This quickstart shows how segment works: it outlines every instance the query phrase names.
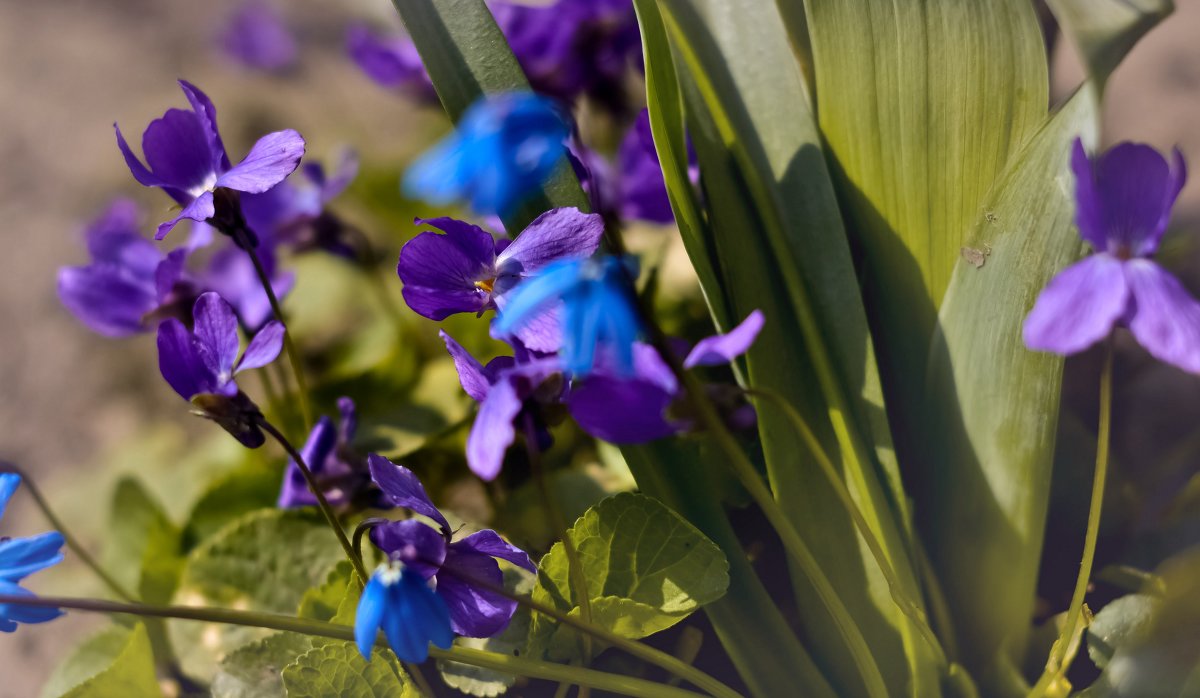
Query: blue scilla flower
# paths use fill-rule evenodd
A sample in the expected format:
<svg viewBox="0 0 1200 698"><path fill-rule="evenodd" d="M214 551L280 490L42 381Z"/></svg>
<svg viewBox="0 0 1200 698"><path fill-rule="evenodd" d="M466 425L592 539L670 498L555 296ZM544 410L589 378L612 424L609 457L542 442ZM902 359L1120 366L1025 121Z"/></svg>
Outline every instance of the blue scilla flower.
<svg viewBox="0 0 1200 698"><path fill-rule="evenodd" d="M420 663L428 659L429 643L448 650L454 639L449 612L445 604L416 570L407 570L401 562L394 560L379 567L364 588L356 613L355 630L356 641L362 655L369 660L378 631L382 629L391 648L402 661Z"/></svg>
<svg viewBox="0 0 1200 698"><path fill-rule="evenodd" d="M62 535L57 532L49 532L26 538L14 538L0 537L0 596L33 596L33 594L19 586L19 582L29 575L60 562L64 558L60 550L64 543ZM40 623L49 621L61 615L61 611L53 608L32 607L12 604L0 604L0 632L14 632L18 623ZM17 474L0 474L0 516L2 516L9 500L19 486L21 479Z"/></svg>
<svg viewBox="0 0 1200 698"><path fill-rule="evenodd" d="M510 213L549 177L565 154L565 142L571 131L568 115L550 99L527 92L513 92L483 98L468 109L461 119L455 132L428 151L407 171L403 188L407 195L437 204L446 204L465 198L477 213L504 216Z"/></svg>
<svg viewBox="0 0 1200 698"><path fill-rule="evenodd" d="M562 260L544 267L539 274L519 284L509 295L506 306L500 311L494 326L495 333L501 336L510 335L529 323L541 321L547 313L557 313L562 336L559 355L562 371L573 377L582 377L590 373L596 364L598 354L602 353L606 364L615 374L627 376L633 374L633 345L639 334L640 328L631 281L638 274L635 258L610 257Z"/></svg>

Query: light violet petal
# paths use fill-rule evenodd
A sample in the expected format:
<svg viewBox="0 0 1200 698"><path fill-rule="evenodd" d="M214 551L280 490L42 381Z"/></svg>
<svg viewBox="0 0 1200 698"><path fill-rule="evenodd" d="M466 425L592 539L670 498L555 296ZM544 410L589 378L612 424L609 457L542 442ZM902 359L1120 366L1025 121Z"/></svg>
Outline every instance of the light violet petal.
<svg viewBox="0 0 1200 698"><path fill-rule="evenodd" d="M258 140L249 153L239 164L220 176L216 183L220 186L249 193L263 193L281 182L296 169L305 152L305 141L298 132L290 129L269 134Z"/></svg>
<svg viewBox="0 0 1200 698"><path fill-rule="evenodd" d="M397 506L405 508L434 520L444 532L450 530L448 522L430 499L418 478L408 469L376 454L370 454L368 458L369 468L374 481L392 501Z"/></svg>
<svg viewBox="0 0 1200 698"><path fill-rule="evenodd" d="M1147 351L1156 358L1188 372L1200 374L1200 305L1176 277L1150 260L1133 260L1125 264L1125 269L1136 308L1129 324L1130 330Z"/></svg>
<svg viewBox="0 0 1200 698"><path fill-rule="evenodd" d="M468 548L484 555L505 560L532 573L537 573L537 565L532 561L527 553L501 538L495 531L486 528L452 544L451 548L456 551Z"/></svg>
<svg viewBox="0 0 1200 698"><path fill-rule="evenodd" d="M1128 307L1129 291L1121 261L1107 254L1095 254L1063 270L1042 291L1024 323L1023 334L1025 343L1030 349L1068 355L1080 352L1108 336Z"/></svg>
<svg viewBox="0 0 1200 698"><path fill-rule="evenodd" d="M735 358L747 352L756 339L764 324L764 317L760 310L754 310L737 326L727 333L706 338L697 343L684 362L685 369L697 366L710 366L728 364Z"/></svg>
<svg viewBox="0 0 1200 698"><path fill-rule="evenodd" d="M439 331L439 335L443 340L447 349L453 360L462 386L465 392L477 402L482 402L486 397L490 389L490 382L481 363L444 331Z"/></svg>
<svg viewBox="0 0 1200 698"><path fill-rule="evenodd" d="M217 363L209 368L223 380L227 380L232 376L239 348L238 327L237 319L231 306L215 292L203 293L196 301L193 310L195 338L211 352L212 359Z"/></svg>
<svg viewBox="0 0 1200 698"><path fill-rule="evenodd" d="M549 263L559 259L588 257L597 249L604 232L603 218L597 214L585 214L574 208L557 208L542 214L529 225L496 259L497 271L502 275L532 275Z"/></svg>
<svg viewBox="0 0 1200 698"><path fill-rule="evenodd" d="M505 453L515 438L514 420L521 410L522 401L511 381L502 379L491 388L481 405L467 440L466 455L469 467L477 476L486 481L494 480L502 468Z"/></svg>
<svg viewBox="0 0 1200 698"><path fill-rule="evenodd" d="M204 191L187 205L183 209L176 217L159 225L154 239L161 240L183 219L189 219L199 222L204 222L212 218L215 212L213 196L210 191Z"/></svg>
<svg viewBox="0 0 1200 698"><path fill-rule="evenodd" d="M94 265L86 267L68 267L58 270L58 292L61 302L89 329L108 337L124 337L146 331L143 318L157 306L152 285L132 280L119 269L110 265Z"/></svg>
<svg viewBox="0 0 1200 698"><path fill-rule="evenodd" d="M284 342L285 329L283 325L276 321L270 321L253 337L239 363L237 371L256 369L267 365L276 359L282 350Z"/></svg>

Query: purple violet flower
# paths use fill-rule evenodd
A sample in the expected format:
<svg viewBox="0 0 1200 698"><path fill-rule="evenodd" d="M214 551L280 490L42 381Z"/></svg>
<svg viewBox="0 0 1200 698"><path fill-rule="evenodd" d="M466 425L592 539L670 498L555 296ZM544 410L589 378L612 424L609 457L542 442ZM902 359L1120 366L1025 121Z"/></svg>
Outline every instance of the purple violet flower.
<svg viewBox="0 0 1200 698"><path fill-rule="evenodd" d="M60 268L58 276L58 293L63 304L89 329L108 337L123 337L152 330L161 319L170 316L187 317L198 291L184 270L188 249L179 249L165 255L138 232L139 209L133 201L122 199L113 202L107 210L87 227L84 238L93 262L86 266Z"/></svg>
<svg viewBox="0 0 1200 698"><path fill-rule="evenodd" d="M505 453L516 437L515 423L526 409L536 414L538 406L560 404L563 397L566 382L548 380L560 373L559 361L552 355L530 351L518 340L513 341L514 357L497 357L484 366L445 332L440 331L441 336L454 362L463 390L481 405L467 439L466 456L469 468L480 478L487 481L495 480L501 469ZM539 440L548 440L549 433L538 434ZM538 424L542 420L535 418L533 423Z"/></svg>
<svg viewBox="0 0 1200 698"><path fill-rule="evenodd" d="M229 17L218 33L217 44L222 53L236 63L250 69L273 73L283 72L295 65L298 55L297 41L274 6L259 0L248 0L240 5Z"/></svg>
<svg viewBox="0 0 1200 698"><path fill-rule="evenodd" d="M143 134L143 152L148 167L135 156L115 123L118 145L135 179L144 186L161 188L184 208L176 217L159 225L155 238L161 240L181 220L186 218L201 222L212 222L225 233L228 222L240 220L235 195L214 196L217 191L252 193L265 192L279 183L297 168L305 149L304 139L293 129L269 134L258 140L244 159L236 166L232 166L217 128L215 107L205 94L188 82L179 80L192 110L169 109L162 117L151 122Z"/></svg>
<svg viewBox="0 0 1200 698"><path fill-rule="evenodd" d="M1115 326L1126 326L1153 357L1189 372L1200 373L1200 304L1174 276L1149 258L1155 254L1168 223L1172 207L1186 180L1186 167L1181 153L1175 149L1172 167L1156 150L1141 144L1121 143L1093 161L1089 156L1078 138L1071 157L1076 180L1076 222L1081 236L1096 252L1063 270L1045 287L1024 323L1024 341L1029 348L1066 355L1078 353L1107 337Z"/></svg>
<svg viewBox="0 0 1200 698"><path fill-rule="evenodd" d="M242 209L246 222L260 238L266 237L291 246L298 251L321 249L338 256L357 260L361 255L359 240L347 239L350 229L326 209L327 204L345 190L357 175L359 163L355 152L347 148L339 152L335 159L333 171L328 174L320 163L307 163L281 183L264 193L241 196Z"/></svg>
<svg viewBox="0 0 1200 698"><path fill-rule="evenodd" d="M415 46L407 36L382 36L364 24L358 23L350 26L347 31L346 42L348 55L372 81L384 88L401 90L423 99L436 99L436 94Z"/></svg>
<svg viewBox="0 0 1200 698"><path fill-rule="evenodd" d="M265 439L257 423L259 410L239 389L234 380L235 375L241 371L266 366L279 355L283 345L284 328L280 323L272 321L253 337L240 359L238 355L239 348L238 325L233 309L217 293L209 292L198 297L193 310L194 329L190 330L178 319L170 318L159 325L157 340L160 370L165 380L178 394L198 408L204 416L216 422L250 448L261 446Z"/></svg>
<svg viewBox="0 0 1200 698"><path fill-rule="evenodd" d="M674 218L663 175L651 131L648 110L643 109L633 126L628 131L620 146L618 160L620 174L621 204L620 216L626 220L641 220L662 224L672 223Z"/></svg>
<svg viewBox="0 0 1200 698"><path fill-rule="evenodd" d="M508 293L523 280L538 275L549 264L557 260L589 257L597 248L604 231L603 219L598 214L584 214L572 207L552 210L538 217L512 242L497 239L476 226L450 218L415 221L441 230L444 234L424 231L402 247L397 272L404 285L402 291L406 304L419 314L437 322L459 312L482 313L491 309L504 309ZM516 334L529 348L539 351L556 351L561 341L556 319L549 317L532 318Z"/></svg>
<svg viewBox="0 0 1200 698"><path fill-rule="evenodd" d="M233 307L243 327L251 333L259 329L274 316L269 299L263 288L252 261L246 251L231 243L215 252L200 277L205 288L216 292ZM284 299L294 286L295 276L293 272L279 270L275 241L269 236L261 236L259 246L254 250L265 270L277 299Z"/></svg>
<svg viewBox="0 0 1200 698"><path fill-rule="evenodd" d="M64 537L57 530L34 536L18 538L0 537L0 595L33 597L33 594L19 585L25 577L54 565L63 559L61 549L64 544ZM59 609L8 604L0 604L0 632L10 633L16 631L18 623L30 624L47 622L63 615ZM0 477L0 517L2 517L9 501L21 483L21 476L11 473L2 473Z"/></svg>
<svg viewBox="0 0 1200 698"><path fill-rule="evenodd" d="M457 200L467 200L476 213L506 216L527 199L553 172L567 152L565 142L572 131L570 117L553 100L528 92L510 92L481 98L464 113L454 132L421 156L407 171L403 183L404 193L413 198L421 198L436 204L448 204Z"/></svg>
<svg viewBox="0 0 1200 698"><path fill-rule="evenodd" d="M337 402L340 417L336 425L328 416L322 416L314 426L300 453L317 481L323 485L322 490L330 504L336 506L353 501L372 484L365 458L353 452L351 444L357 429L357 417L355 403L349 397L340 397ZM277 505L283 509L313 506L318 504L297 464L289 459Z"/></svg>
<svg viewBox="0 0 1200 698"><path fill-rule="evenodd" d="M371 541L392 559L402 562L406 569L434 582L437 596L445 602L453 631L459 635L484 638L494 636L506 628L517 608L516 602L487 587L503 587L503 574L496 559L504 560L536 574L537 568L526 553L503 540L494 530L481 530L455 542L448 522L429 498L420 482L410 470L374 454L369 457L370 470L375 481L396 507L404 507L433 521L436 529L417 519L392 522L375 527L371 532Z"/></svg>

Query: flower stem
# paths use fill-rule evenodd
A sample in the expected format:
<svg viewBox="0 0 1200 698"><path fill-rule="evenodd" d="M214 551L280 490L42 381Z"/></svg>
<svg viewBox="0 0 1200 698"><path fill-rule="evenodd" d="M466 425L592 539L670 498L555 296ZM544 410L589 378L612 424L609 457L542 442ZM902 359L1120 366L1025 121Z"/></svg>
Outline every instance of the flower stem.
<svg viewBox="0 0 1200 698"><path fill-rule="evenodd" d="M93 612L209 622L290 632L350 642L355 640L354 627L278 614L219 608L183 606L162 606L76 598L0 595L0 605L17 605L68 609ZM430 656L438 660L455 662L512 674L553 681L567 681L636 698L698 698L701 694L627 676L456 646L448 650L430 647ZM379 646L386 646L381 638Z"/></svg>
<svg viewBox="0 0 1200 698"><path fill-rule="evenodd" d="M311 430L313 424L312 411L309 400L308 387L300 362L300 357L293 341L290 329L288 329L282 309L265 268L252 245L238 243L247 253L253 265L277 321L284 325L284 344L292 371L297 384L298 400L305 431Z"/></svg>
<svg viewBox="0 0 1200 698"><path fill-rule="evenodd" d="M360 584L365 584L369 577L362 560L357 554L314 476L302 456L292 445L283 434L265 419L260 419L259 426L279 443L296 464L304 477L310 490L318 501L318 506L337 537L347 557L353 566L358 576Z"/></svg>
<svg viewBox="0 0 1200 698"><path fill-rule="evenodd" d="M946 654L928 622L926 615L920 606L916 604L904 589L879 540L869 525L828 455L811 429L797 410L781 395L768 389L755 388L743 390L747 395L768 399L783 411L808 447L826 478L854 523L867 546L888 585L891 596L897 607L913 622L919 633L932 649L940 665L944 670L948 665Z"/></svg>
<svg viewBox="0 0 1200 698"><path fill-rule="evenodd" d="M1068 609L1066 621L1057 640L1052 647L1044 672L1029 694L1029 698L1039 698L1067 671L1064 662L1081 613L1093 565L1098 534L1107 475L1112 412L1112 386L1114 355L1111 340L1105 343L1103 365L1100 377L1099 417L1096 458L1088 521L1079 572Z"/></svg>
<svg viewBox="0 0 1200 698"><path fill-rule="evenodd" d="M573 540L570 537L565 517L561 507L551 491L541 460L541 453L537 443L537 435L532 416L526 415L524 422L525 441L531 470L552 527L561 537L564 552L567 559L569 576L568 581L580 610L580 618L584 624L591 625L592 618L589 592L583 567ZM581 639L584 665L590 662L593 650L590 636L584 634ZM587 692L581 687L580 698L587 698Z"/></svg>
<svg viewBox="0 0 1200 698"><path fill-rule="evenodd" d="M53 528L61 534L67 546L104 584L115 596L131 603L138 598L107 572L68 529L60 518L56 515L34 480L27 475L22 468L12 463L0 461L0 472L6 472L18 475L37 506Z"/></svg>
<svg viewBox="0 0 1200 698"><path fill-rule="evenodd" d="M818 561L723 421L698 379L683 367L682 362L671 350L664 333L652 320L645 308L641 308L641 316L650 341L670 368L684 390L684 396L701 423L712 435L717 445L725 454L734 473L761 509L779 536L788 554L812 585L813 589L828 612L863 680L866 695L870 698L886 698L890 693L860 628L820 566Z"/></svg>

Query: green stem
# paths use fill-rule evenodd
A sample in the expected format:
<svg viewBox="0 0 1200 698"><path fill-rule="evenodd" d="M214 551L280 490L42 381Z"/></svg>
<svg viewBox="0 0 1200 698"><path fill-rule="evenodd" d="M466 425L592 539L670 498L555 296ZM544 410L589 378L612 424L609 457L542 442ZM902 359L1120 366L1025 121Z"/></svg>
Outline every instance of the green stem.
<svg viewBox="0 0 1200 698"><path fill-rule="evenodd" d="M727 427L696 377L686 370L677 356L672 352L664 334L644 307L639 306L643 323L652 343L683 387L686 399L702 425L713 437L718 447L724 452L733 471L758 505L779 536L789 555L809 581L818 597L829 613L838 633L842 638L862 679L868 698L885 698L890 695L879 668L860 628L820 566L818 561Z"/></svg>
<svg viewBox="0 0 1200 698"><path fill-rule="evenodd" d="M891 596L896 605L914 624L919 633L930 646L943 670L948 666L948 660L940 642L930 626L923 610L905 591L878 538L870 527L830 458L811 429L797 410L782 396L767 388L744 389L745 394L770 400L787 416L814 457L823 473L856 526L888 585Z"/></svg>
<svg viewBox="0 0 1200 698"><path fill-rule="evenodd" d="M291 331L287 328L285 317L268 275L260 259L252 246L240 244L245 250L251 260L264 291L267 297L275 317L284 327L284 345L297 386L299 404L305 431L311 430L313 424L312 411L309 401L308 386L301 367L299 354L294 344Z"/></svg>
<svg viewBox="0 0 1200 698"><path fill-rule="evenodd" d="M62 535L67 546L104 584L116 596L126 601L134 602L138 597L129 591L105 570L69 530L53 510L37 485L19 466L6 462L0 462L0 472L8 472L20 476L25 487L42 513L54 529Z"/></svg>
<svg viewBox="0 0 1200 698"><path fill-rule="evenodd" d="M292 632L350 642L355 642L354 627L277 614L204 607L178 606L163 606L61 597L40 597L0 595L0 605L17 605L68 609L92 612L208 622ZM448 650L430 647L430 656L439 660L456 662L511 674L552 681L567 681L636 698L698 698L701 694L631 677L456 646ZM386 646L385 640L379 639L376 644Z"/></svg>
<svg viewBox="0 0 1200 698"><path fill-rule="evenodd" d="M570 536L565 516L557 499L551 491L548 481L541 462L541 454L537 442L537 433L531 416L525 416L525 440L531 471L538 488L545 509L557 534L561 536L561 540L568 564L569 584L576 598L580 612L580 619L584 624L591 625L592 618L590 602L590 593L587 585L584 569L573 541ZM582 639L583 664L587 664L591 659L593 650L590 636L584 635ZM588 698L581 687L581 698Z"/></svg>
<svg viewBox="0 0 1200 698"><path fill-rule="evenodd" d="M369 577L362 560L357 554L326 498L319 484L301 455L278 429L264 419L259 421L259 426L279 443L296 464L304 477L310 490L318 501L318 506L325 518L337 537L347 557L353 566L358 576L360 585L365 584Z"/></svg>
<svg viewBox="0 0 1200 698"><path fill-rule="evenodd" d="M1029 694L1029 698L1040 698L1065 672L1064 662L1081 613L1093 565L1098 535L1108 467L1112 404L1112 380L1114 355L1111 340L1105 343L1103 367L1100 378L1099 417L1096 459L1088 520L1080 568L1070 603L1066 620L1059 637L1053 646L1044 672Z"/></svg>

